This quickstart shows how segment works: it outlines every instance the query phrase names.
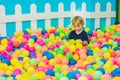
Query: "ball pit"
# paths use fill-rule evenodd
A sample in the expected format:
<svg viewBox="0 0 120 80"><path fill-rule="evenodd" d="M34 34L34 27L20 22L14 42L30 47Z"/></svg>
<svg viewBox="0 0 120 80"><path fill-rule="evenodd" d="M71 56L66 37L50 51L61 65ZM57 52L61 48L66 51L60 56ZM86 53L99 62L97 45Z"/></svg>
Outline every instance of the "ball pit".
<svg viewBox="0 0 120 80"><path fill-rule="evenodd" d="M113 25L111 26L101 30L100 28L96 29L96 31L90 31L90 29L85 27L85 31L89 34L90 38L90 43L86 46L84 46L80 43L83 41L79 40L75 40L71 39L72 40L67 40L70 30L72 29L71 26L65 27L67 28L61 27L54 27L43 29L34 30L26 29L25 31L21 32L15 32L14 36L10 38L7 37L0 40L0 80L48 80L46 79L55 80L71 80L69 79L78 80L120 80L120 29L120 25Z"/></svg>

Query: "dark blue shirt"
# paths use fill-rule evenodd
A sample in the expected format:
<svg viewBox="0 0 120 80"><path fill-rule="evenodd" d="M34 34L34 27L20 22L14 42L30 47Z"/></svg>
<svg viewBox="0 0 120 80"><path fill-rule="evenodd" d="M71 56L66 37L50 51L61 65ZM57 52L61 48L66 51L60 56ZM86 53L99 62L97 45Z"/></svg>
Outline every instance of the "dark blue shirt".
<svg viewBox="0 0 120 80"><path fill-rule="evenodd" d="M77 39L81 39L83 41L88 41L89 43L88 34L83 30L80 34L76 34L75 30L74 30L70 32L69 37L68 39L72 39L76 40Z"/></svg>

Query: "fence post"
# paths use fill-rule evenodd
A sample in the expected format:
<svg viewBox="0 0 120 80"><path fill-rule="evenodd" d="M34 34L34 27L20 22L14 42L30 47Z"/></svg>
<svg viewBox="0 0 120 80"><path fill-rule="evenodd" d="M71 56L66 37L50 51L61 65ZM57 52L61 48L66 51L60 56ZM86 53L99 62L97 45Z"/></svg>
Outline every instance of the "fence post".
<svg viewBox="0 0 120 80"><path fill-rule="evenodd" d="M107 3L107 7L106 12L109 14L111 11L111 3ZM106 26L110 26L110 22L111 22L110 16L106 18Z"/></svg>
<svg viewBox="0 0 120 80"><path fill-rule="evenodd" d="M17 4L15 7L15 15L19 16L23 14L22 13L21 10L22 12L21 5ZM21 21L17 21L16 24L16 31L20 31L21 33L22 29L22 22Z"/></svg>
<svg viewBox="0 0 120 80"><path fill-rule="evenodd" d="M64 9L64 7L63 3L59 3L58 10L59 13L63 13ZM64 26L63 22L64 24L64 18L59 18L58 21L59 28L60 26Z"/></svg>
<svg viewBox="0 0 120 80"><path fill-rule="evenodd" d="M30 7L31 14L36 15L37 11L35 3L34 5L33 3ZM36 20L32 20L31 23L31 29L33 30L37 30L37 21Z"/></svg>
<svg viewBox="0 0 120 80"><path fill-rule="evenodd" d="M45 6L45 14L49 14L51 10L51 8L49 7L51 7L49 3L46 3ZM48 19L46 20L45 21L45 28L50 27L51 27L51 21L52 20ZM45 15L48 16L50 15Z"/></svg>
<svg viewBox="0 0 120 80"><path fill-rule="evenodd" d="M75 2L72 2L71 5L71 11L69 11L73 13L73 16L71 16L71 21L72 19L75 15L77 15L76 9L76 5Z"/></svg>
<svg viewBox="0 0 120 80"><path fill-rule="evenodd" d="M95 18L95 29L99 28L100 26L100 17L96 17L98 18ZM98 3L96 3L95 8L95 13L97 14L101 13L100 12L100 4ZM99 16L100 15L98 15L98 16Z"/></svg>
<svg viewBox="0 0 120 80"><path fill-rule="evenodd" d="M80 12L84 13L86 13L86 3L84 1L82 4L82 11ZM83 16L80 17L83 17L84 21L84 25L86 28L86 18L84 18L84 16L86 14L83 14Z"/></svg>
<svg viewBox="0 0 120 80"><path fill-rule="evenodd" d="M0 23L0 36L7 36L6 33L6 23L4 22L5 23ZM5 8L2 4L0 7L0 18L4 17L5 15Z"/></svg>

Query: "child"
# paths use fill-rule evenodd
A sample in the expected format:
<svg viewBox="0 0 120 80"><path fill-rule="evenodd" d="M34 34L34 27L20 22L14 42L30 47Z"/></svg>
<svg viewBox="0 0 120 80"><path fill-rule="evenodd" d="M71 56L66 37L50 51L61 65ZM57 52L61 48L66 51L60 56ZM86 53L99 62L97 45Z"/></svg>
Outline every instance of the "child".
<svg viewBox="0 0 120 80"><path fill-rule="evenodd" d="M84 26L84 21L82 17L78 16L75 16L74 18L73 16L72 23L74 30L71 31L69 35L69 38L67 39L72 39L76 40L77 39L81 39L82 40L82 44L85 46L89 43L88 38L88 37L87 33L83 30L82 29L83 24Z"/></svg>

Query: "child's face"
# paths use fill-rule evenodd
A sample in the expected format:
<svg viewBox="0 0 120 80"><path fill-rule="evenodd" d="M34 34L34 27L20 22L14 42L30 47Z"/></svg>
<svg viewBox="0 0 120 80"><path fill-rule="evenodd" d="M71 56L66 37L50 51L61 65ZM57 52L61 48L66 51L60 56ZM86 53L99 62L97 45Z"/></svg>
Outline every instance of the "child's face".
<svg viewBox="0 0 120 80"><path fill-rule="evenodd" d="M82 29L82 25L80 23L79 25L77 24L72 25L74 26L74 30L77 31L81 31Z"/></svg>

